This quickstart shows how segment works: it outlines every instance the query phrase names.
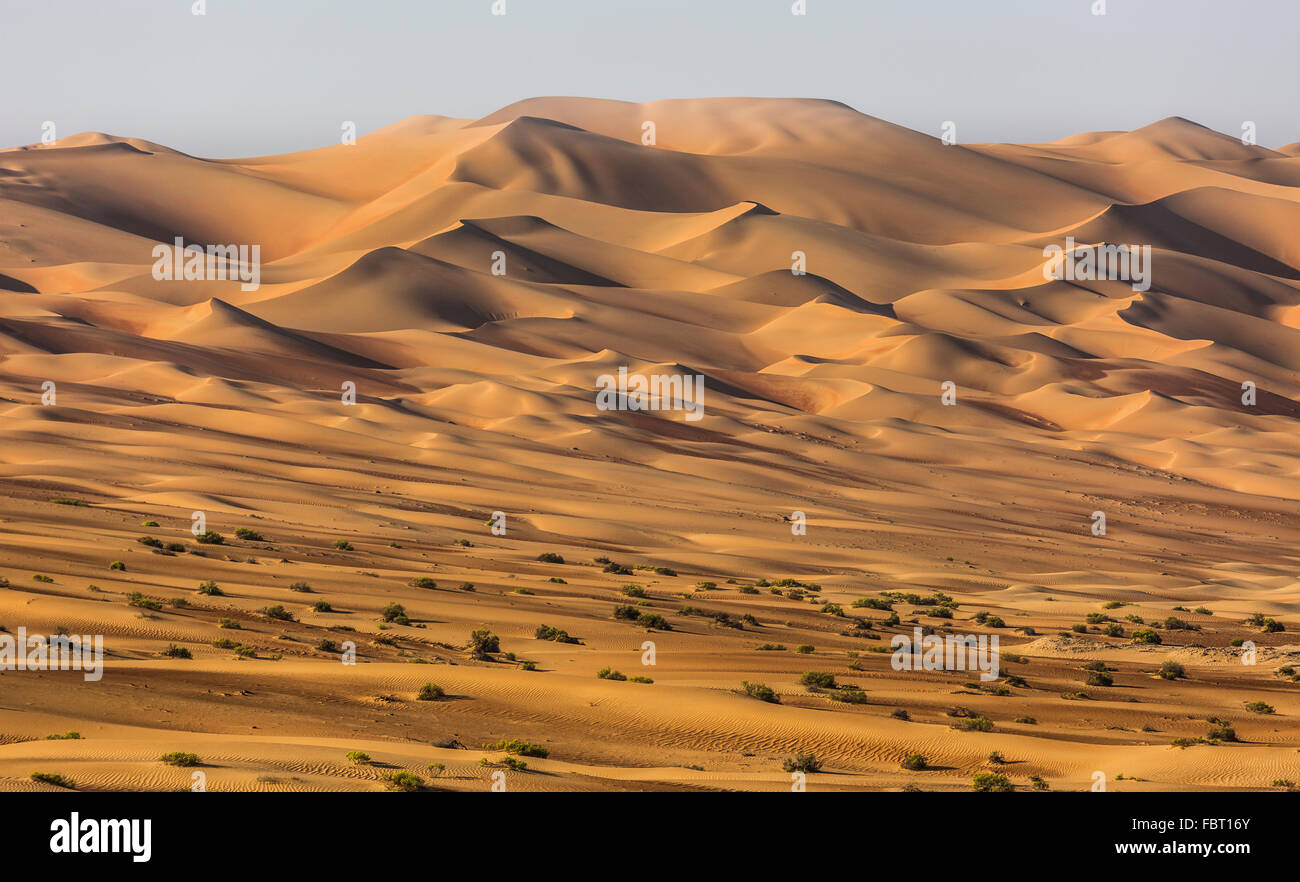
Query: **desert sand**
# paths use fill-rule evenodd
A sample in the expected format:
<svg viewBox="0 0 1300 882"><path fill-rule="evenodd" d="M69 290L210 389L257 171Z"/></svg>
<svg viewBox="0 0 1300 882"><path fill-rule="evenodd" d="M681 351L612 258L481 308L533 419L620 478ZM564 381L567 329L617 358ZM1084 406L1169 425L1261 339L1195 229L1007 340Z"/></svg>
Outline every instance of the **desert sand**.
<svg viewBox="0 0 1300 882"><path fill-rule="evenodd" d="M1249 145L1180 118L1038 145L952 145L825 100L715 99L645 103L542 97L472 120L419 115L346 143L290 155L212 161L137 139L93 133L0 152L0 578L0 623L8 632L104 634L105 675L90 683L77 671L0 672L0 790L52 789L30 773L63 774L80 790L188 790L196 767L210 790L383 790L399 769L421 776L425 789L508 790L790 790L789 757L816 754L807 790L969 790L975 773L1000 772L1019 790L1156 790L1279 789L1300 776L1300 535L1300 150ZM943 633L999 635L1003 657L998 681L961 671L895 671L889 641L919 625ZM704 376L704 416L596 409L596 377L619 370ZM260 245L260 287L229 280L156 280L153 247L184 242ZM1076 242L1150 244L1152 281L1044 279L1044 246ZM544 747L515 770L492 745L512 738ZM468 646L475 628L499 637L499 650L476 658ZM198 755L195 769L160 762L173 750ZM224 543L196 542L194 511ZM833 674L834 689L802 684L808 671ZM747 696L742 683L767 685L779 702ZM537 638L542 625L564 630L576 644ZM670 626L614 616L625 604ZM654 682L598 678L603 668ZM1258 646L1252 666L1234 640ZM446 694L419 701L426 682ZM1162 642L1134 642L1147 626ZM930 768L902 767L917 752Z"/></svg>

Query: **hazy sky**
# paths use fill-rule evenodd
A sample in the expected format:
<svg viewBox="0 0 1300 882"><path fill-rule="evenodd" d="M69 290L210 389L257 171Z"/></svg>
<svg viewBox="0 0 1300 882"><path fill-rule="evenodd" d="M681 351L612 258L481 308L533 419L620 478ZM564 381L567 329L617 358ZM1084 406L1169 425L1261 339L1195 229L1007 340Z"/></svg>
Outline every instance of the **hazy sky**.
<svg viewBox="0 0 1300 882"><path fill-rule="evenodd" d="M1183 116L1237 136L1245 119L1257 123L1259 143L1270 147L1300 140L1295 68L1300 2L1289 0L1106 0L1106 15L1093 16L1091 0L806 0L807 15L794 17L788 0L505 0L507 15L492 16L492 0L206 0L206 16L192 15L192 0L1 0L0 147L39 141L43 121L54 121L59 138L87 129L141 137L195 154L225 157L273 153L337 143L342 120L354 120L362 133L421 112L476 118L523 97L563 94L638 100L708 96L795 96L839 99L871 115L937 135L943 120L955 120L960 141L1044 141L1087 130L1135 128L1171 115Z"/></svg>

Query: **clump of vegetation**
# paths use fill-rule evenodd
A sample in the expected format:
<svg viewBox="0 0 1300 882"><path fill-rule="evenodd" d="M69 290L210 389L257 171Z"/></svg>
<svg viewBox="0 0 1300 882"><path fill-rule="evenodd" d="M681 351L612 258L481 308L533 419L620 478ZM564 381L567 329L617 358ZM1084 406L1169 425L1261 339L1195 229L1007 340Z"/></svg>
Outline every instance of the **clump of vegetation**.
<svg viewBox="0 0 1300 882"><path fill-rule="evenodd" d="M656 630L667 631L672 630L671 626L667 620L661 615L657 613L641 613L637 618L637 624L643 627Z"/></svg>
<svg viewBox="0 0 1300 882"><path fill-rule="evenodd" d="M1162 663L1159 673L1162 678L1168 680L1174 680L1184 678L1186 674L1184 666L1176 661L1169 660Z"/></svg>
<svg viewBox="0 0 1300 882"><path fill-rule="evenodd" d="M756 647L756 650L761 651L784 651L788 648L781 644L765 643Z"/></svg>
<svg viewBox="0 0 1300 882"><path fill-rule="evenodd" d="M1109 673L1101 672L1094 672L1087 678L1086 685L1093 686L1108 687L1113 686L1113 678Z"/></svg>
<svg viewBox="0 0 1300 882"><path fill-rule="evenodd" d="M972 788L977 792L1012 792L1013 788L1008 778L1002 774L990 772L977 772L972 779Z"/></svg>
<svg viewBox="0 0 1300 882"><path fill-rule="evenodd" d="M624 595L635 598L642 598L646 597L646 592L643 586L632 584L625 584L621 590Z"/></svg>
<svg viewBox="0 0 1300 882"><path fill-rule="evenodd" d="M993 721L982 715L977 716L960 720L951 724L951 728L960 731L969 731L990 732L994 727Z"/></svg>
<svg viewBox="0 0 1300 882"><path fill-rule="evenodd" d="M785 772L797 772L814 773L821 770L822 764L813 753L800 753L785 760L782 767Z"/></svg>
<svg viewBox="0 0 1300 882"><path fill-rule="evenodd" d="M196 541L202 544L223 545L225 540L221 534L208 528L195 536Z"/></svg>
<svg viewBox="0 0 1300 882"><path fill-rule="evenodd" d="M564 564L565 562L564 558L559 554L554 552L544 552L537 557L538 562L543 562L557 564Z"/></svg>
<svg viewBox="0 0 1300 882"><path fill-rule="evenodd" d="M748 696L763 701L771 703L780 703L779 695L767 685L760 683L751 683L747 681L742 681L742 690Z"/></svg>
<svg viewBox="0 0 1300 882"><path fill-rule="evenodd" d="M142 536L137 539L137 543L150 547L160 549L164 547L164 543L160 540L154 537L148 536Z"/></svg>
<svg viewBox="0 0 1300 882"><path fill-rule="evenodd" d="M509 754L539 758L545 758L549 756L549 750L540 744L527 742L517 739L504 739L494 744L484 745L484 749L499 751Z"/></svg>
<svg viewBox="0 0 1300 882"><path fill-rule="evenodd" d="M371 761L371 757L365 752L357 750L346 752L345 758L354 765L368 765Z"/></svg>
<svg viewBox="0 0 1300 882"><path fill-rule="evenodd" d="M1004 756L1000 751L994 750L988 755L987 760L990 764L997 765L1001 765L1006 764L1007 761Z"/></svg>
<svg viewBox="0 0 1300 882"><path fill-rule="evenodd" d="M163 605L161 601L146 597L139 591L127 593L126 598L128 605L155 611L161 610Z"/></svg>
<svg viewBox="0 0 1300 882"><path fill-rule="evenodd" d="M614 619L629 620L636 620L641 611L636 606L629 604L615 606L613 613Z"/></svg>
<svg viewBox="0 0 1300 882"><path fill-rule="evenodd" d="M548 583L563 584L568 584L567 581L562 578L553 576L548 579Z"/></svg>
<svg viewBox="0 0 1300 882"><path fill-rule="evenodd" d="M631 568L613 561L609 561L603 568L602 572L621 575L632 575L633 571Z"/></svg>
<svg viewBox="0 0 1300 882"><path fill-rule="evenodd" d="M188 648L174 644L170 644L162 653L165 657L183 659L192 659L192 653Z"/></svg>
<svg viewBox="0 0 1300 882"><path fill-rule="evenodd" d="M814 671L807 671L802 674L800 678L801 685L823 688L836 688L836 681L834 676L830 673Z"/></svg>
<svg viewBox="0 0 1300 882"><path fill-rule="evenodd" d="M115 560L109 563L109 569L112 571L125 571L126 569L125 563L119 560ZM46 576L33 576L38 581L52 582L54 580Z"/></svg>
<svg viewBox="0 0 1300 882"><path fill-rule="evenodd" d="M606 667L598 671L596 675L598 678L616 681L623 681L628 678L619 671Z"/></svg>
<svg viewBox="0 0 1300 882"><path fill-rule="evenodd" d="M811 654L815 652L815 647L810 644L802 644L796 647L796 652L803 654Z"/></svg>
<svg viewBox="0 0 1300 882"><path fill-rule="evenodd" d="M921 771L929 768L927 759L924 755L914 752L906 755L901 764L902 768L912 771Z"/></svg>
<svg viewBox="0 0 1300 882"><path fill-rule="evenodd" d="M1253 713L1266 715L1275 713L1275 708L1263 701L1252 701L1245 703L1245 708Z"/></svg>
<svg viewBox="0 0 1300 882"><path fill-rule="evenodd" d="M408 586L423 589L437 589L437 583L433 578L422 576L418 577L414 577L408 581Z"/></svg>
<svg viewBox="0 0 1300 882"><path fill-rule="evenodd" d="M215 648L224 649L234 649L238 644L229 638L222 637L213 640L212 644Z"/></svg>
<svg viewBox="0 0 1300 882"><path fill-rule="evenodd" d="M258 532L248 528L240 527L235 530L236 537L242 540L258 542L265 541L263 536Z"/></svg>
<svg viewBox="0 0 1300 882"><path fill-rule="evenodd" d="M75 789L75 782L71 779L55 773L37 772L30 773L30 779L35 782L48 784L67 789Z"/></svg>
<svg viewBox="0 0 1300 882"><path fill-rule="evenodd" d="M334 653L338 652L338 644L334 641L327 638L322 638L315 646L316 649L323 652Z"/></svg>
<svg viewBox="0 0 1300 882"><path fill-rule="evenodd" d="M574 644L578 643L577 639L572 637L564 630L543 624L537 627L534 634L535 639L548 640L559 643Z"/></svg>
<svg viewBox="0 0 1300 882"><path fill-rule="evenodd" d="M446 697L445 690L436 684L430 683L425 683L421 688L417 696L417 700L424 701L435 701L440 700Z"/></svg>
<svg viewBox="0 0 1300 882"><path fill-rule="evenodd" d="M394 623L404 625L409 624L410 621L406 614L403 605L392 602L385 606L381 613L381 617L384 622Z"/></svg>
<svg viewBox="0 0 1300 882"><path fill-rule="evenodd" d="M240 623L233 619L226 617L222 617L218 619L218 627L223 629L242 630Z"/></svg>
<svg viewBox="0 0 1300 882"><path fill-rule="evenodd" d="M343 539L338 539L333 542L332 545L335 549L342 551L351 551L355 550L351 543L347 540Z"/></svg>
<svg viewBox="0 0 1300 882"><path fill-rule="evenodd" d="M198 587L198 593L208 596L224 596L224 592L220 588L213 580L208 580L200 583Z"/></svg>
<svg viewBox="0 0 1300 882"><path fill-rule="evenodd" d="M397 771L383 775L383 779L390 789L406 792L419 792L423 786L423 780L418 776L408 771Z"/></svg>
<svg viewBox="0 0 1300 882"><path fill-rule="evenodd" d="M496 653L500 651L499 637L486 628L471 631L469 649L474 659L487 660L491 653Z"/></svg>
<svg viewBox="0 0 1300 882"><path fill-rule="evenodd" d="M70 731L60 734L53 734L46 736L46 740L81 740L82 737L80 733L76 731Z"/></svg>
<svg viewBox="0 0 1300 882"><path fill-rule="evenodd" d="M331 604L327 601L322 599L323 600L317 600L313 605L313 611L320 613L330 613L334 611Z"/></svg>
<svg viewBox="0 0 1300 882"><path fill-rule="evenodd" d="M840 605L832 603L827 603L821 607L820 612L840 617L844 617L845 613Z"/></svg>
<svg viewBox="0 0 1300 882"><path fill-rule="evenodd" d="M1145 644L1158 645L1162 643L1162 639L1156 631L1149 629L1138 629L1133 632L1132 638L1133 642Z"/></svg>
<svg viewBox="0 0 1300 882"><path fill-rule="evenodd" d="M462 547L473 547L473 543L467 539L462 538L457 540L456 539L456 544Z"/></svg>
<svg viewBox="0 0 1300 882"><path fill-rule="evenodd" d="M1014 718L1013 722L1023 724L1034 725L1038 724L1036 718L1029 716L1021 716Z"/></svg>
<svg viewBox="0 0 1300 882"><path fill-rule="evenodd" d="M200 765L200 759L196 754L178 751L163 754L160 759L163 763L174 766L185 767L190 767Z"/></svg>
<svg viewBox="0 0 1300 882"><path fill-rule="evenodd" d="M258 612L270 619L285 621L296 621L294 615L282 605L277 604L261 608Z"/></svg>

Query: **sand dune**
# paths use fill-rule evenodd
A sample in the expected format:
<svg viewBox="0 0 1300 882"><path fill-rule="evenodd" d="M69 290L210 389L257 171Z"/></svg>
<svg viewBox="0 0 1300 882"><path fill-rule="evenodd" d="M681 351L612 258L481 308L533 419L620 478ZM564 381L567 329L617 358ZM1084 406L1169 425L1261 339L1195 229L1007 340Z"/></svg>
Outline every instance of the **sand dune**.
<svg viewBox="0 0 1300 882"><path fill-rule="evenodd" d="M1037 145L949 145L827 100L733 99L646 102L537 97L476 120L415 116L345 144L280 156L211 161L135 138L92 133L0 152L0 627L104 635L106 673L3 671L0 789L43 790L30 772L60 772L85 789L188 789L191 772L158 761L169 750L198 753L209 790L381 789L395 770L418 774L430 789L484 790L501 771L510 790L789 789L785 759L816 753L810 789L968 789L975 772L1001 771L1016 788L1089 789L1100 769L1113 790L1262 790L1300 779L1299 585L1300 407L1300 147L1257 147L1180 118ZM969 672L896 670L889 640L914 628L1000 637L1004 660L995 682ZM600 376L630 374L704 377L703 410L610 410L596 407ZM261 280L155 278L155 245L259 245ZM1046 246L1150 245L1149 286L1125 277L1045 277ZM540 744L523 771L504 765L503 738ZM485 627L500 649L475 655L469 635ZM196 542L193 512L225 542ZM745 695L743 682L769 685L778 703ZM832 673L836 688L803 682L806 671ZM910 753L925 754L929 771L903 769ZM597 678L604 667L653 682ZM441 700L419 700L425 682L442 687ZM576 641L545 639L544 624ZM349 640L359 663L339 663Z"/></svg>

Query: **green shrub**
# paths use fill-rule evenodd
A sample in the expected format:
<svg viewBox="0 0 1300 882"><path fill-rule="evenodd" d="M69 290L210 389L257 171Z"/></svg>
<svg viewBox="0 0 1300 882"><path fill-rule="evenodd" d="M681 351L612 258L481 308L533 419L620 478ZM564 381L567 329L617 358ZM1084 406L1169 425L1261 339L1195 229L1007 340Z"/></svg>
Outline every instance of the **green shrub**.
<svg viewBox="0 0 1300 882"><path fill-rule="evenodd" d="M1275 708L1263 701L1252 701L1245 703L1245 708L1253 713L1268 715L1275 713Z"/></svg>
<svg viewBox="0 0 1300 882"><path fill-rule="evenodd" d="M323 600L317 600L313 605L313 611L320 613L330 613L334 611L331 604L327 601L322 599Z"/></svg>
<svg viewBox="0 0 1300 882"><path fill-rule="evenodd" d="M162 541L150 536L142 536L137 539L137 543L154 548L161 549L165 546Z"/></svg>
<svg viewBox="0 0 1300 882"><path fill-rule="evenodd" d="M166 657L184 659L192 659L192 653L188 648L174 644L169 644L162 654Z"/></svg>
<svg viewBox="0 0 1300 882"><path fill-rule="evenodd" d="M475 629L470 636L470 652L477 659L487 659L491 653L495 653L500 651L499 637L487 629Z"/></svg>
<svg viewBox="0 0 1300 882"><path fill-rule="evenodd" d="M920 771L928 768L928 761L926 757L919 753L909 753L904 759L901 764L902 768L912 771Z"/></svg>
<svg viewBox="0 0 1300 882"><path fill-rule="evenodd" d="M409 620L402 605L394 602L389 602L381 612L381 617L384 622L402 624L409 624Z"/></svg>
<svg viewBox="0 0 1300 882"><path fill-rule="evenodd" d="M1175 661L1169 660L1163 663L1159 672L1162 678L1168 680L1174 680L1185 677L1185 669L1183 665Z"/></svg>
<svg viewBox="0 0 1300 882"><path fill-rule="evenodd" d="M422 576L409 579L408 586L423 589L437 589L437 582L429 577Z"/></svg>
<svg viewBox="0 0 1300 882"><path fill-rule="evenodd" d="M632 584L625 584L621 589L623 594L630 597L638 598L642 598L646 597L646 592L643 586Z"/></svg>
<svg viewBox="0 0 1300 882"><path fill-rule="evenodd" d="M485 745L483 749L499 751L509 754L539 758L545 758L549 756L549 750L540 744L527 742L517 739L504 739L494 744Z"/></svg>
<svg viewBox="0 0 1300 882"><path fill-rule="evenodd" d="M822 764L813 753L801 753L787 759L783 763L782 769L787 772L797 772L814 773L821 770Z"/></svg>
<svg viewBox="0 0 1300 882"><path fill-rule="evenodd" d="M751 683L747 681L742 681L742 689L747 696L771 703L780 703L779 695L767 685L760 683Z"/></svg>
<svg viewBox="0 0 1300 882"><path fill-rule="evenodd" d="M224 596L224 593L215 582L211 580L201 582L198 588L198 593L209 596Z"/></svg>
<svg viewBox="0 0 1300 882"><path fill-rule="evenodd" d="M810 644L803 644L796 647L796 652L803 654L811 654L815 652L815 647Z"/></svg>
<svg viewBox="0 0 1300 882"><path fill-rule="evenodd" d="M346 752L345 758L354 765L365 765L371 763L371 757L365 752L357 750Z"/></svg>
<svg viewBox="0 0 1300 882"><path fill-rule="evenodd" d="M289 621L297 621L292 613L282 605L277 604L261 608L259 612L266 617L274 620Z"/></svg>
<svg viewBox="0 0 1300 882"><path fill-rule="evenodd" d="M1149 629L1138 629L1133 632L1132 639L1135 643L1158 645L1162 643L1162 639L1156 631Z"/></svg>
<svg viewBox="0 0 1300 882"><path fill-rule="evenodd" d="M423 781L419 776L407 771L397 771L383 775L383 779L390 789L406 792L416 792L422 789Z"/></svg>
<svg viewBox="0 0 1300 882"><path fill-rule="evenodd" d="M835 677L829 673L813 671L807 671L802 674L800 678L800 684L806 686L811 686L823 688L836 688L836 684Z"/></svg>
<svg viewBox="0 0 1300 882"><path fill-rule="evenodd" d="M435 701L440 700L446 697L445 691L440 687L432 683L426 683L421 687L416 700L427 701Z"/></svg>
<svg viewBox="0 0 1300 882"><path fill-rule="evenodd" d="M756 647L756 650L761 651L785 651L787 648L783 645L770 643L766 643Z"/></svg>
<svg viewBox="0 0 1300 882"><path fill-rule="evenodd" d="M46 736L46 740L81 740L82 737L80 733L76 731L70 731L60 734L53 734Z"/></svg>
<svg viewBox="0 0 1300 882"><path fill-rule="evenodd" d="M128 605L155 611L161 610L163 605L161 601L146 597L139 591L127 593L126 598Z"/></svg>
<svg viewBox="0 0 1300 882"><path fill-rule="evenodd" d="M978 792L1011 792L1013 788L1009 780L1005 775L989 772L977 772L972 779L972 788Z"/></svg>
<svg viewBox="0 0 1300 882"><path fill-rule="evenodd" d="M184 767L190 767L200 765L200 759L197 754L177 751L161 755L160 760L164 763L170 765Z"/></svg>
<svg viewBox="0 0 1300 882"><path fill-rule="evenodd" d="M119 560L115 560L110 563L109 568L112 571L125 571L126 569L125 564ZM43 581L52 582L53 580L46 576L38 576L33 578L35 578L39 581Z"/></svg>
<svg viewBox="0 0 1300 882"><path fill-rule="evenodd" d="M75 789L75 782L71 779L55 773L35 772L30 773L30 779L35 782L48 784L67 789Z"/></svg>
<svg viewBox="0 0 1300 882"><path fill-rule="evenodd" d="M355 549L348 540L342 539L337 539L332 544L334 548L343 551L351 551Z"/></svg>
<svg viewBox="0 0 1300 882"><path fill-rule="evenodd" d="M559 564L564 564L565 560L560 554L552 552L546 552L539 555L537 559L540 562Z"/></svg>
<svg viewBox="0 0 1300 882"><path fill-rule="evenodd" d="M657 613L641 613L637 618L637 624L643 627L656 630L667 631L672 630L671 626L667 620L661 615Z"/></svg>
<svg viewBox="0 0 1300 882"><path fill-rule="evenodd" d="M209 529L195 536L196 541L202 544L208 544L219 545L224 544L224 538L221 534Z"/></svg>
<svg viewBox="0 0 1300 882"><path fill-rule="evenodd" d="M618 671L605 666L596 675L598 678L617 681L623 681L627 679L625 675Z"/></svg>
<svg viewBox="0 0 1300 882"><path fill-rule="evenodd" d="M573 644L578 642L575 638L571 637L566 631L543 624L538 626L534 633L535 639L548 640L560 643Z"/></svg>

